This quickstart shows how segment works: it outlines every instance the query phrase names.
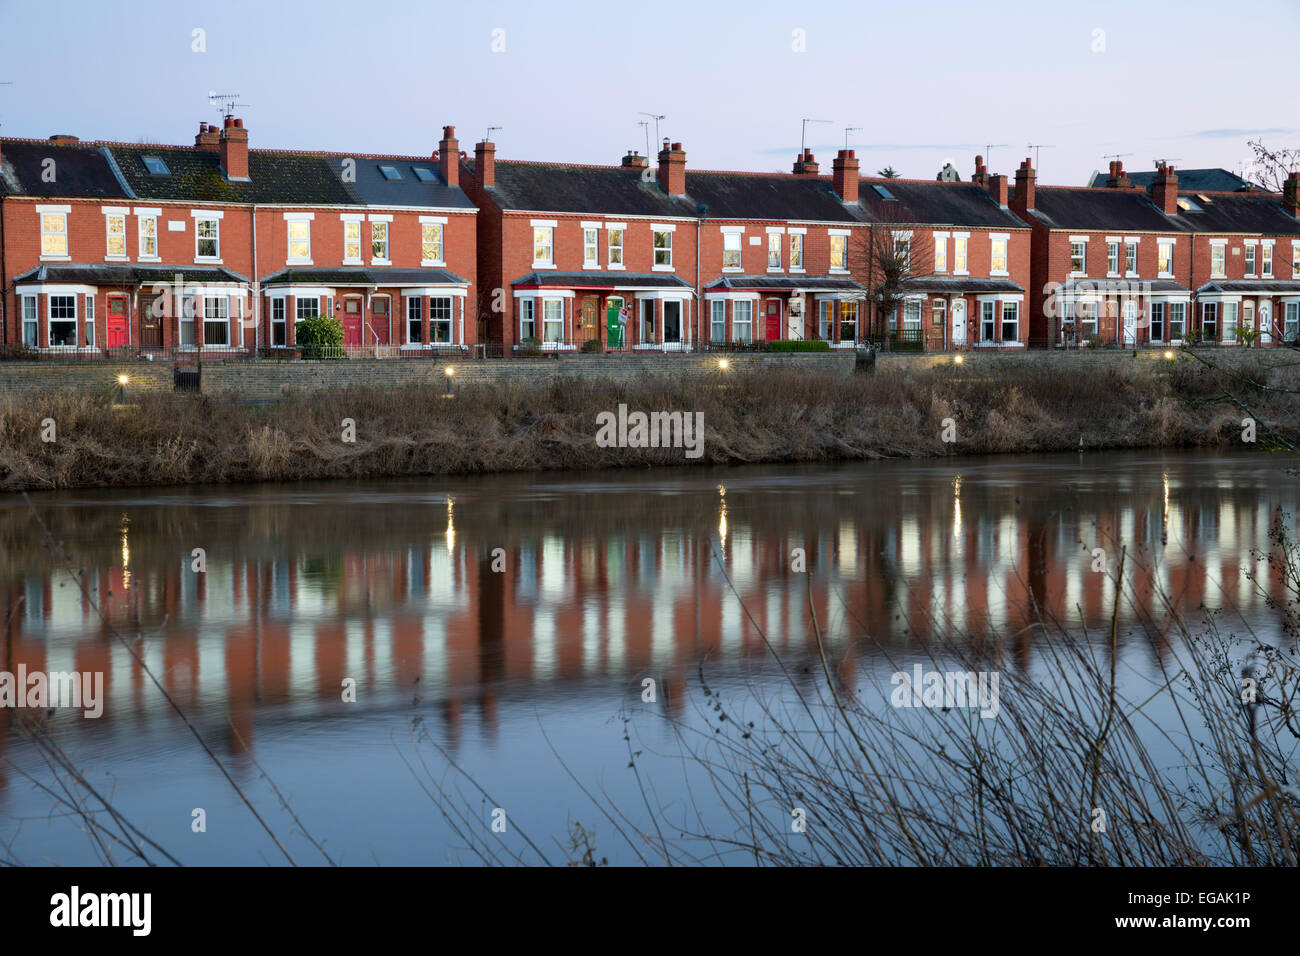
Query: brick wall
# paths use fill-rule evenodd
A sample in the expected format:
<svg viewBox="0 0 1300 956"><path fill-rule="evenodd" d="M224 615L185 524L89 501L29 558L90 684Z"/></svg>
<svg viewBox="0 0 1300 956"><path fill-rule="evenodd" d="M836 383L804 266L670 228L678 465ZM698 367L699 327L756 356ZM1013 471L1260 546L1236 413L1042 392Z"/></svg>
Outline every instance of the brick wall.
<svg viewBox="0 0 1300 956"><path fill-rule="evenodd" d="M72 365L47 362L27 363L0 363L0 395L71 389L91 391L112 389L117 386L120 374L128 377L124 395L129 399L131 392L148 391L171 391L173 387L173 371L170 363L133 362L129 363L87 363L83 365Z"/></svg>

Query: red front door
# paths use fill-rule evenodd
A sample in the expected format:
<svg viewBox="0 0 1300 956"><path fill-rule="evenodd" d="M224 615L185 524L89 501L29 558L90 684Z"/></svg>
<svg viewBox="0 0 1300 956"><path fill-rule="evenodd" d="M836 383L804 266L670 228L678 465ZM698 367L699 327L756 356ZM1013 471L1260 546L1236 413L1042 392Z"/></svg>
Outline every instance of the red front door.
<svg viewBox="0 0 1300 956"><path fill-rule="evenodd" d="M120 348L126 346L127 312L127 300L125 295L109 295L107 299L106 340L108 348Z"/></svg>
<svg viewBox="0 0 1300 956"><path fill-rule="evenodd" d="M774 298L768 298L765 303L766 325L766 340L771 341L781 339L781 300Z"/></svg>
<svg viewBox="0 0 1300 956"><path fill-rule="evenodd" d="M391 317L390 313L391 299L386 296L376 296L371 299L371 318L365 333L367 343L373 343L381 345L388 345L390 338L390 329Z"/></svg>
<svg viewBox="0 0 1300 956"><path fill-rule="evenodd" d="M343 300L343 308L342 323L345 346L362 346L362 300L358 298L348 298Z"/></svg>

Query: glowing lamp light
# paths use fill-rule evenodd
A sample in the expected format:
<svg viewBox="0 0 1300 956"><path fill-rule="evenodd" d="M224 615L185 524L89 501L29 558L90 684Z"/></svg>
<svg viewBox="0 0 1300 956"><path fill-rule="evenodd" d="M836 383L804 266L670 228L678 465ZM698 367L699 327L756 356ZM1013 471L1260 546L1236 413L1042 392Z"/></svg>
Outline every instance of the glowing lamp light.
<svg viewBox="0 0 1300 956"><path fill-rule="evenodd" d="M729 366L729 360L725 358L719 360L718 368L725 371Z"/></svg>
<svg viewBox="0 0 1300 956"><path fill-rule="evenodd" d="M961 355L956 355L954 358L954 363L958 365L962 364L965 358Z"/></svg>
<svg viewBox="0 0 1300 956"><path fill-rule="evenodd" d="M451 366L447 366L444 371L444 374L449 377L455 376L455 368Z"/></svg>
<svg viewBox="0 0 1300 956"><path fill-rule="evenodd" d="M1174 357L1174 353L1171 351L1164 351L1164 358L1171 361Z"/></svg>
<svg viewBox="0 0 1300 956"><path fill-rule="evenodd" d="M128 382L128 376L124 374L120 374L117 379L119 384L125 386Z"/></svg>

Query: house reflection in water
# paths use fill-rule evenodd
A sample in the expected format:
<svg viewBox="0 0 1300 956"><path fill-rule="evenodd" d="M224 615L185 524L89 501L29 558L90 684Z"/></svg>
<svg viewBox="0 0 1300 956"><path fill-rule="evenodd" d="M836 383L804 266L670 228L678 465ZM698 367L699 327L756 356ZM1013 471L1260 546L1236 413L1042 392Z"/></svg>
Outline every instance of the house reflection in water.
<svg viewBox="0 0 1300 956"><path fill-rule="evenodd" d="M794 481L687 481L674 490L626 479L580 494L531 486L532 497L468 490L453 497L383 485L322 491L312 503L260 489L225 491L226 507L191 508L182 500L128 506L92 500L48 509L45 518L85 570L89 595L205 733L236 753L255 744L259 723L409 708L416 699L439 709L453 739L467 707L492 731L503 696L606 694L615 702L638 693L644 675L659 680L661 706L681 708L683 684L705 652L722 669L765 654L761 631L782 654L811 665L816 656L809 601L839 661L853 667L879 643L898 651L951 632L994 641L1009 666L1027 666L1033 658L1035 606L1070 625L1108 623L1115 595L1111 577L1092 570L1094 548L1103 548L1113 572L1122 542L1129 547L1128 581L1143 602L1164 591L1178 608L1236 607L1247 617L1269 613L1256 586L1239 572L1266 542L1275 507L1295 514L1294 493L1282 482L1270 493L1249 481L1206 480L1190 467L1157 479L1134 472L1073 488L1059 481L1018 485L926 466L884 487L835 472L811 489ZM145 733L174 718L139 666L31 533L32 517L11 506L0 524L7 562L0 567L5 627L0 669L103 671L107 703L104 719L76 722L79 734ZM1150 641L1150 653L1165 654L1172 622L1161 601L1151 600L1143 616L1124 608L1125 640ZM191 571L190 542L205 543L207 572ZM0 756L12 731L13 713L0 710ZM344 678L356 679L357 704L340 700ZM795 547L806 551L807 574L790 568ZM1279 580L1264 579L1262 586L1284 600Z"/></svg>

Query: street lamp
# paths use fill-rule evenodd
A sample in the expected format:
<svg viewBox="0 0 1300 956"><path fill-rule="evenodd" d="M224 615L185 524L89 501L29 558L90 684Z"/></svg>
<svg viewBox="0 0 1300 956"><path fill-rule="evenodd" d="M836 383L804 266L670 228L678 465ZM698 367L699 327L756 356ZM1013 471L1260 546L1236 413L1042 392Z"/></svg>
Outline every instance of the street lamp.
<svg viewBox="0 0 1300 956"><path fill-rule="evenodd" d="M455 368L452 366L447 366L444 370L446 385L446 391L444 397L448 398L453 397L452 386L452 381L455 374Z"/></svg>

